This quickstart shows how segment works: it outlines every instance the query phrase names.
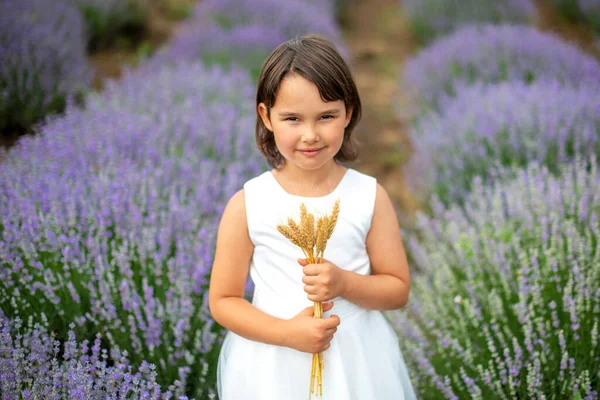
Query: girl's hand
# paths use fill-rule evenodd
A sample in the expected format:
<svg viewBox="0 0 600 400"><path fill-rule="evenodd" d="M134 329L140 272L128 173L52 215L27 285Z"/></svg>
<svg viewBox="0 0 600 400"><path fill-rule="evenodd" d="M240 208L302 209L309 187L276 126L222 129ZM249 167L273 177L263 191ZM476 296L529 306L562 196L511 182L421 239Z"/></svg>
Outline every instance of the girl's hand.
<svg viewBox="0 0 600 400"><path fill-rule="evenodd" d="M340 323L340 319L336 314L326 318L317 319L313 317L314 307L310 306L303 310L290 320L285 321L286 330L283 345L303 352L314 354L324 351L330 347L330 343L337 328ZM333 306L333 302L323 304L323 310L328 312Z"/></svg>
<svg viewBox="0 0 600 400"><path fill-rule="evenodd" d="M302 280L305 285L304 290L308 295L308 299L315 302L322 301L320 302L331 300L343 294L345 287L345 271L338 267L334 264L324 259L322 263L318 264L308 264L307 259L298 259L299 264L303 267L304 276Z"/></svg>

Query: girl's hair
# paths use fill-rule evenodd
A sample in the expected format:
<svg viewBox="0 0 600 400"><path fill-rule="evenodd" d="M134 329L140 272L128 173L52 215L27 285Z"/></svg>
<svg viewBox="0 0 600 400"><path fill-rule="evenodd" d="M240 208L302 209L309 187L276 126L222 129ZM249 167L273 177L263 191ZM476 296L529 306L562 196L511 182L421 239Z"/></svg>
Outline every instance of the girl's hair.
<svg viewBox="0 0 600 400"><path fill-rule="evenodd" d="M345 129L343 144L333 159L341 162L354 161L357 157L357 152L351 134L361 115L361 104L357 88L347 65L335 48L332 42L320 35L312 34L292 39L281 44L268 56L263 65L258 80L256 102L256 108L261 102L266 105L268 116L276 100L276 94L284 77L291 73L295 73L314 83L317 87L323 101L333 101L340 100L344 101L347 114L352 109L351 120ZM266 128L259 114L257 115L256 130L256 141L261 153L266 157L270 167L277 167L285 161L276 146L273 133Z"/></svg>

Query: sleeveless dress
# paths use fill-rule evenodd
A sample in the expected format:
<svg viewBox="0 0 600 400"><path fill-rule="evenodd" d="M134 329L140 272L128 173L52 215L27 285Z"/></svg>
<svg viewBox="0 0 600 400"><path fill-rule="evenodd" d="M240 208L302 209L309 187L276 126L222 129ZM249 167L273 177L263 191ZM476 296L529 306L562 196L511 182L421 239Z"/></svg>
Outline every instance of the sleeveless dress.
<svg viewBox="0 0 600 400"><path fill-rule="evenodd" d="M375 203L376 179L349 168L335 190L324 197L302 197L290 194L283 189L270 171L248 181L244 186L249 235L254 247L249 273L254 283L253 305L264 312L278 318L289 319L312 304L303 289L302 268L297 262L297 258L304 258L302 251L277 231L276 226L291 217L298 221L300 204L304 203L309 211L316 216L330 214L336 199L340 198L340 211L337 224L324 253L325 258L342 268L366 275L371 273L370 261L366 249L366 239L371 223ZM395 333L381 312L362 308L342 298L335 298L332 310L324 313L324 318L334 313L340 317L340 323L328 349L324 353L323 384L323 400L409 400L416 399ZM217 388L220 400L305 400L309 398L312 355L289 348L252 341L228 331L223 343L218 364Z"/></svg>

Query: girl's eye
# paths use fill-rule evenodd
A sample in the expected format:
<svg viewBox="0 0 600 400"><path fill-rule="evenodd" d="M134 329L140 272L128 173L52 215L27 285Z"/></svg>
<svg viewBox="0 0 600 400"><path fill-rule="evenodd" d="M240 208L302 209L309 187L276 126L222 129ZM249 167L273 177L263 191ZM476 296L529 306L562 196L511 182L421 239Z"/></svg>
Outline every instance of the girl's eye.
<svg viewBox="0 0 600 400"><path fill-rule="evenodd" d="M288 117L284 120L288 121L297 122L299 119L296 117ZM332 119L335 118L331 115L324 115L320 118L325 119Z"/></svg>

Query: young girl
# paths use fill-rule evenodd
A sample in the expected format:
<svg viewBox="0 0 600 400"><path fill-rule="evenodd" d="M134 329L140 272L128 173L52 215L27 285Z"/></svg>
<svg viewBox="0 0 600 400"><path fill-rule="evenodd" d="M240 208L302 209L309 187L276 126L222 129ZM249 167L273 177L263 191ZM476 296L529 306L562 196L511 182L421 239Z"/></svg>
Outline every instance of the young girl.
<svg viewBox="0 0 600 400"><path fill-rule="evenodd" d="M222 347L218 369L218 391L220 400L306 400L310 391L310 378L313 353L325 352L322 380L323 398L333 400L399 400L416 398L398 344L398 338L380 310L400 309L408 302L410 279L396 215L387 193L373 178L343 166L342 162L352 161L357 157L350 135L360 117L361 105L357 90L347 65L328 40L318 35L310 35L290 40L278 46L265 61L258 81L256 138L259 148L273 169L249 181L230 200L224 211L219 230L210 286L210 309L215 320L229 330ZM277 225L291 217L297 220L300 203L317 215L329 214L337 198L341 202L338 222L326 248L324 262L308 265L301 250L278 232ZM248 271L255 285L252 305L243 298ZM314 301L325 301L323 319L312 318Z"/></svg>

